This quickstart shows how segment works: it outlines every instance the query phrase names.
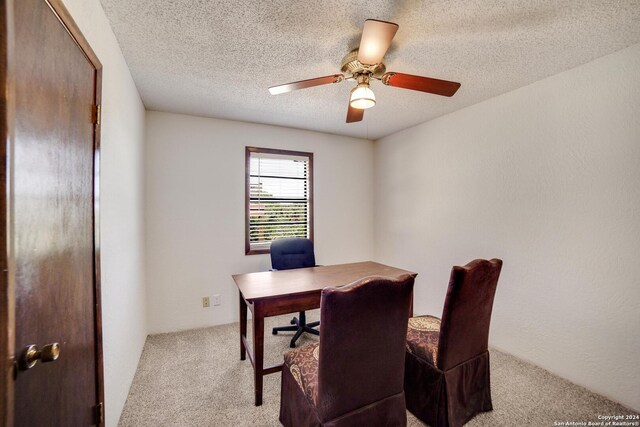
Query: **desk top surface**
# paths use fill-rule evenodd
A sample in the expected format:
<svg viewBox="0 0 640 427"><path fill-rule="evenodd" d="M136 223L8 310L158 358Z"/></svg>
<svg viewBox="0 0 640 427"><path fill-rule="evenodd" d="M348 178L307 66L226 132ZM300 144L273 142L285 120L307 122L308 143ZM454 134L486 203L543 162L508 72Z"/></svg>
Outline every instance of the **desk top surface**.
<svg viewBox="0 0 640 427"><path fill-rule="evenodd" d="M264 298L298 294L319 291L327 287L334 287L346 285L364 277L377 275L396 278L405 274L409 274L415 277L417 273L412 272L374 262L363 262L296 269L238 274L232 276L241 293L247 301Z"/></svg>

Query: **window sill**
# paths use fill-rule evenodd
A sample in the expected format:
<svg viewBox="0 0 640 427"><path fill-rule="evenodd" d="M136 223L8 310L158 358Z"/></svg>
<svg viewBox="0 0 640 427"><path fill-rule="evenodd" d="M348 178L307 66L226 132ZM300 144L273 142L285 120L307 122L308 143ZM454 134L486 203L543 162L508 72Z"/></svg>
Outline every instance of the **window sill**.
<svg viewBox="0 0 640 427"><path fill-rule="evenodd" d="M270 253L270 249L251 249L247 251L246 250L245 255L251 255L268 254Z"/></svg>

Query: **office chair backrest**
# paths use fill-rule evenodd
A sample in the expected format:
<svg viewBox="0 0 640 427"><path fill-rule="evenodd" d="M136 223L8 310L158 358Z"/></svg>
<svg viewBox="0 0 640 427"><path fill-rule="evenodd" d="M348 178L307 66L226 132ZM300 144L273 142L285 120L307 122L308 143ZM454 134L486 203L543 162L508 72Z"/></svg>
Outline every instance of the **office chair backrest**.
<svg viewBox="0 0 640 427"><path fill-rule="evenodd" d="M272 241L270 249L272 268L276 270L284 270L309 267L315 267L315 259L313 243L311 240L304 238L283 238Z"/></svg>
<svg viewBox="0 0 640 427"><path fill-rule="evenodd" d="M502 261L498 259L486 260L477 259L462 267L457 266L453 267L444 306L439 336L437 365L439 369L447 370L488 350L488 339L491 315L496 288L502 265Z"/></svg>
<svg viewBox="0 0 640 427"><path fill-rule="evenodd" d="M321 297L321 318L318 381L318 408L321 418L326 420L397 394L403 392L405 348L410 302L414 281L412 275L405 275L398 279L376 276L365 278L344 287L323 289Z"/></svg>

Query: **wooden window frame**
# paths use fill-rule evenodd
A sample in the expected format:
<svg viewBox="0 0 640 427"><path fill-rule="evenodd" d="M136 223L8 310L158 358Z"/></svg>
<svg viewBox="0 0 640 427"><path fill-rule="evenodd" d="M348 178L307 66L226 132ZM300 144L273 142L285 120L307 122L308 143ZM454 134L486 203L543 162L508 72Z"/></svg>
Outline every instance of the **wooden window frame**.
<svg viewBox="0 0 640 427"><path fill-rule="evenodd" d="M314 241L314 218L313 187L313 153L307 152L246 146L245 149L245 255L267 254L270 253L270 249L251 249L250 238L250 163L251 153L260 153L295 156L307 157L309 162L308 169L308 176L309 188L308 192L309 228L308 235L310 240Z"/></svg>

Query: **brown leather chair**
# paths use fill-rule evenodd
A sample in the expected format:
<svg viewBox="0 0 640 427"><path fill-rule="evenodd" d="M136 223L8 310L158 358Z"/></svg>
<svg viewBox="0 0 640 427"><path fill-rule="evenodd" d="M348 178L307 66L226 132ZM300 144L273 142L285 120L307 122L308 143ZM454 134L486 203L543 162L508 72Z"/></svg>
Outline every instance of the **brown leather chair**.
<svg viewBox="0 0 640 427"><path fill-rule="evenodd" d="M345 426L366 425L405 426L407 421L403 381L405 342L414 277L408 274L397 279L374 276L362 279L344 287L323 289L321 299L321 319L323 326L320 330L320 344L308 345L285 354L282 371L280 419L284 426Z"/></svg>
<svg viewBox="0 0 640 427"><path fill-rule="evenodd" d="M407 409L418 418L434 427L448 427L461 426L479 413L492 410L488 340L490 321L495 292L503 261L497 259L490 260L475 260L462 267L453 267L441 320L432 316L420 316L409 319L404 382Z"/></svg>

